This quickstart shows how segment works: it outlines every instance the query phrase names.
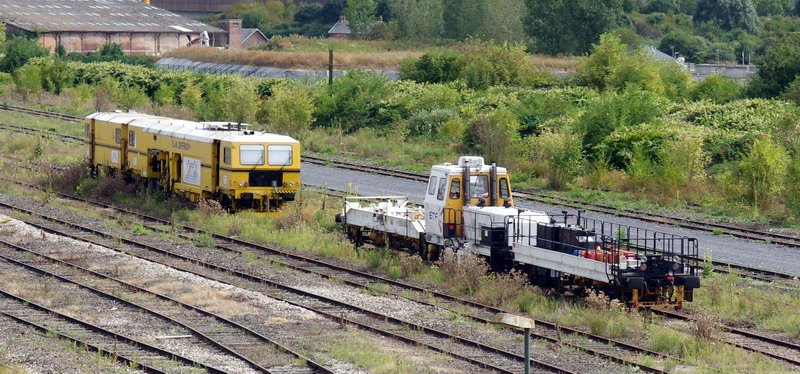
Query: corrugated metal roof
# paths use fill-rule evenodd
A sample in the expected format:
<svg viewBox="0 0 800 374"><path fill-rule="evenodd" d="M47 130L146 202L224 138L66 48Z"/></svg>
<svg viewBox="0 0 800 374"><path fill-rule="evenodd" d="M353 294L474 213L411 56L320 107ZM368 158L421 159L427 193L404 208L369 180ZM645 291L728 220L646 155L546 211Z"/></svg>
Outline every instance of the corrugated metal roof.
<svg viewBox="0 0 800 374"><path fill-rule="evenodd" d="M204 31L212 33L223 32L223 30L200 22L144 3L138 0L0 0L0 20L24 30L109 32L162 32L197 33Z"/></svg>

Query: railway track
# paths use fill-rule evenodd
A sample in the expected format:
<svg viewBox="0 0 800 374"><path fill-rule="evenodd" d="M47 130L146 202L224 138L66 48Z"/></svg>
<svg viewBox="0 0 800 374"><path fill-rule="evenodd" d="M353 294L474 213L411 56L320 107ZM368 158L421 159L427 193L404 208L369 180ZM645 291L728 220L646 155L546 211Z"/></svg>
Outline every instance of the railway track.
<svg viewBox="0 0 800 374"><path fill-rule="evenodd" d="M126 249L125 253L156 261L151 257L166 256L179 260L182 265L170 264L166 265L265 294L269 296L316 312L332 320L345 323L405 342L425 346L434 351L445 353L484 368L501 372L517 372L521 370L522 362L522 355L428 327L402 320L299 290L279 284L260 277L172 253L142 244L120 239L111 239L104 242L97 239L89 239L83 235L71 234L67 236L101 245L114 247L116 242L121 240L126 246L138 248L140 252L134 253ZM570 371L545 362L533 361L534 366L544 371L566 373ZM40 228L60 233L60 230L38 224ZM230 281L230 274L235 274L238 280L234 282ZM640 365L642 369L651 372L663 372L657 369L650 370ZM313 264L304 264L307 269L318 267ZM219 247L231 247L237 244L230 243ZM274 261L280 261L281 266L286 266L282 258ZM564 344L570 344L568 338L564 338ZM83 230L97 231L89 228L79 228ZM457 342L457 348L451 348ZM608 343L596 343L603 346ZM29 215L37 213L28 211Z"/></svg>
<svg viewBox="0 0 800 374"><path fill-rule="evenodd" d="M605 205L585 202L541 193L534 191L517 191L513 196L525 200L552 205L558 205L575 209L584 209L658 224L674 226L710 232L789 246L795 248L800 248L800 238L792 236L728 224L686 219L628 209L622 209ZM303 156L303 162L365 172L423 182L428 182L428 175L361 163L333 160L310 156ZM80 122L82 118L58 113L15 106L0 106L1 110L20 112L41 116L61 119L72 122ZM23 126L13 125L4 125L24 132ZM81 138L69 135L62 135L73 140L81 140Z"/></svg>
<svg viewBox="0 0 800 374"><path fill-rule="evenodd" d="M66 114L50 111L29 108L25 107L6 104L2 104L4 105L0 105L0 110L5 111L22 113L44 117L58 119L70 122L80 122L82 118Z"/></svg>
<svg viewBox="0 0 800 374"><path fill-rule="evenodd" d="M768 336L762 333L758 333L746 330L723 323L716 325L724 336L717 339L723 342L732 345L747 351L763 355L794 366L796 370L800 369L800 345L792 342ZM694 319L688 315L674 311L659 309L653 309L653 313L669 318L687 321L691 321Z"/></svg>
<svg viewBox="0 0 800 374"><path fill-rule="evenodd" d="M199 370L213 374L225 372L202 363L156 347L139 340L123 335L60 313L51 308L40 305L31 300L0 290L0 313L24 325L30 326L44 334L54 335L61 339L71 342L77 346L81 346L108 358L122 363L129 367L140 369L147 373L158 374L165 374L169 372L174 372L178 369Z"/></svg>
<svg viewBox="0 0 800 374"><path fill-rule="evenodd" d="M222 351L245 362L258 372L275 374L284 373L300 374L297 367L287 370L277 370L269 367L269 363L274 357L265 353L273 352L278 355L288 353L292 358L307 362L305 373L333 374L333 371L233 321L162 294L151 291L105 274L67 262L26 247L0 240L0 244L13 250L0 254L0 259L47 277L73 284L108 299L136 310L141 310L183 328L191 333L198 342L205 342ZM209 368L213 371L221 373L220 369ZM192 364L196 362L185 359Z"/></svg>
<svg viewBox="0 0 800 374"><path fill-rule="evenodd" d="M193 234L207 234L224 243L216 246L243 255L256 255L272 263L276 263L283 267L329 279L361 289L367 289L377 284L389 285L392 289L383 289L382 292L411 300L428 306L440 308L456 313L476 322L487 324L492 323L495 316L503 310L408 284L307 257L269 246L249 242L225 236L211 234L185 225L184 229ZM662 372L660 369L641 364L626 355L635 354L643 354L658 358L679 360L670 356L628 343L588 333L542 320L536 320L545 330L536 330L533 334L534 338L577 350L624 365L635 366L646 372ZM169 221L79 197L65 194L58 194L62 197L105 208L123 214L134 215L151 223L145 225L148 229L169 233L165 227L172 227ZM191 236L183 234L184 239L191 240ZM522 335L522 330L515 330L515 334ZM31 185L24 185L29 188L39 188ZM465 306L471 310L465 311Z"/></svg>
<svg viewBox="0 0 800 374"><path fill-rule="evenodd" d="M713 265L717 266L720 271L727 269L736 269L740 272L745 271L753 271L751 277L766 280L785 279L793 276L786 274L767 272L755 269L752 269L731 264L717 262ZM424 178L414 178L414 173L409 173L405 172L395 173L390 169L380 168L377 171L369 169L369 166L363 165L359 165L346 168L350 169L371 172L383 175L391 175L391 176L417 180L427 180L424 176L416 175ZM334 163L328 162L321 159L317 159L309 162L324 164L323 165L342 167ZM587 209L585 205L583 206L576 206L576 208ZM547 202L552 204L552 200ZM587 208L593 210L597 210L592 208ZM637 217L630 217L635 218L640 219Z"/></svg>

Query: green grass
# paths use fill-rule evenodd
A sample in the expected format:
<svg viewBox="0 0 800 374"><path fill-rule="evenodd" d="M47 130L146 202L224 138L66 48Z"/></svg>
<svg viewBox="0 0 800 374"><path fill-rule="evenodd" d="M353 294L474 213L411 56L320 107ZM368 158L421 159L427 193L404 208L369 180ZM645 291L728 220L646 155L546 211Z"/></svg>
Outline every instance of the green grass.
<svg viewBox="0 0 800 374"><path fill-rule="evenodd" d="M797 312L800 308L800 287L758 282L742 278L734 274L724 275L715 273L711 276L703 278L703 286L695 292L695 302L690 304L690 308L703 310L728 320L753 323L757 328L783 332L800 338L800 316Z"/></svg>
<svg viewBox="0 0 800 374"><path fill-rule="evenodd" d="M368 372L378 374L395 374L416 372L420 372L418 368L410 361L402 356L370 343L360 336L362 334L357 334L346 339L347 340L334 344L331 348L331 356L339 360L353 362L356 367L367 370Z"/></svg>

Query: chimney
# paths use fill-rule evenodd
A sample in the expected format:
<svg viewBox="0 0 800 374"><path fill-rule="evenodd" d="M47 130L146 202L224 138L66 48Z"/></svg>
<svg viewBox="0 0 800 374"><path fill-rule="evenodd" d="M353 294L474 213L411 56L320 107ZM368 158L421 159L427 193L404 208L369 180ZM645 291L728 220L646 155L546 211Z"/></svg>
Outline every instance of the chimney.
<svg viewBox="0 0 800 374"><path fill-rule="evenodd" d="M344 14L340 14L339 20L340 22L345 20L345 18Z"/></svg>
<svg viewBox="0 0 800 374"><path fill-rule="evenodd" d="M226 31L228 42L228 49L241 49L242 35L242 19L226 19L219 21L219 27Z"/></svg>

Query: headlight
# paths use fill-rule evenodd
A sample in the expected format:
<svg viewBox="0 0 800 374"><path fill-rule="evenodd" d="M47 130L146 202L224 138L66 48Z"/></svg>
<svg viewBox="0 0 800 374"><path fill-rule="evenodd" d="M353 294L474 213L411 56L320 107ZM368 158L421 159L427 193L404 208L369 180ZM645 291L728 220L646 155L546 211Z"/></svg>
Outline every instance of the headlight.
<svg viewBox="0 0 800 374"><path fill-rule="evenodd" d="M241 187L244 187L245 183L242 181L243 182L239 182L239 186Z"/></svg>
<svg viewBox="0 0 800 374"><path fill-rule="evenodd" d="M289 182L289 187L292 187L296 184L294 182Z"/></svg>

